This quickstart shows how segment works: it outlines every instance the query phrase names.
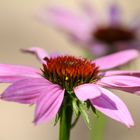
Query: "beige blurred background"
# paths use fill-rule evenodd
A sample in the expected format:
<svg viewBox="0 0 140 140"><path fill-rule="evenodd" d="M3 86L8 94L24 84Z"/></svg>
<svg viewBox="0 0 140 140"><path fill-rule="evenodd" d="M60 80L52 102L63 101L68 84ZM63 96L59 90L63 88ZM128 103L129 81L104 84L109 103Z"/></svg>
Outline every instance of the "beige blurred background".
<svg viewBox="0 0 140 140"><path fill-rule="evenodd" d="M46 49L49 53L58 52L76 55L79 56L85 53L75 44L71 44L65 39L63 34L41 23L35 19L35 14L43 7L50 6L54 4L59 3L59 5L67 6L68 8L78 12L79 8L78 7L78 0L32 0L28 1L18 0L0 0L0 63L20 64L29 65L35 66L40 68L39 64L33 56L25 55L18 52L22 48L27 48L33 46L39 46ZM58 127L53 127L53 121L47 124L43 124L35 127L32 123L34 113L34 107L30 106L13 103L8 103L0 100L0 140L58 140ZM136 124L134 128L129 129L122 125L110 119L108 119L107 125L105 131L105 140L140 140L140 110L139 112L140 104L140 97L132 95L125 93L117 93L126 103L132 114ZM122 6L124 13L125 17L124 21L129 21L136 13L140 11L140 4L139 0L118 0L117 2ZM89 139L89 132L82 120L77 125L72 132L71 140L82 140ZM111 0L94 0L94 6L99 12L99 13L103 14ZM1 83L0 88L0 93L5 89L7 85ZM138 64L140 60L136 60ZM135 67L140 70L140 67Z"/></svg>

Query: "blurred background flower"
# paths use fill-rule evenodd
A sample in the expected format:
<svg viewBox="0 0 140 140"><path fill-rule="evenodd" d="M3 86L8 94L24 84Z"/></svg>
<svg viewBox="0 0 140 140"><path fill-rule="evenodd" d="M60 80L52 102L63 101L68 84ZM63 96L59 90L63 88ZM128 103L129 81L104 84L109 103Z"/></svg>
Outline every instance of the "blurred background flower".
<svg viewBox="0 0 140 140"><path fill-rule="evenodd" d="M106 23L102 18L102 17L92 5L89 0L85 1L81 0L81 2L78 6L81 8L83 15L74 13L72 10L67 10L67 7L65 7L53 6L41 12L40 16L42 20L50 24L54 26L68 34L72 41L73 41L80 44L79 45L86 49L91 53L96 56L99 56L115 52L121 50L133 48L138 49L140 49L140 18L138 15L131 19L132 21L128 23L122 18L122 10L123 12L121 5L116 4L115 2L112 4L107 5L107 10L105 10L105 15L108 17Z"/></svg>

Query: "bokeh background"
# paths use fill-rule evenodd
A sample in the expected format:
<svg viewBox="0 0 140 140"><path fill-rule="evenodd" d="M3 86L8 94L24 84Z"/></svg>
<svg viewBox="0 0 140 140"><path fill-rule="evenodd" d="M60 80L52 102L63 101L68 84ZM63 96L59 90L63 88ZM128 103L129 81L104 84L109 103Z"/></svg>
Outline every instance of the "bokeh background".
<svg viewBox="0 0 140 140"><path fill-rule="evenodd" d="M58 52L80 56L84 55L84 52L75 44L70 43L63 34L42 23L37 20L36 15L41 8L48 7L52 5L57 4L65 6L70 9L76 12L80 12L78 5L79 0L75 1L76 0L32 0L28 1L18 0L0 0L0 63L21 64L25 65L29 65L37 67L41 67L34 57L20 53L19 50L22 48L27 48L33 46L38 46L43 48L50 53ZM0 101L0 140L58 140L58 126L53 127L53 121L50 121L50 123L36 126L32 123L34 112L34 106L23 105L19 104ZM140 130L140 97L132 95L125 93L119 93L115 91L116 94L121 97L128 106L128 107L131 112L135 122L135 126L131 129L126 128L126 127L110 119L106 119L108 120L105 130L105 136L104 140L140 140ZM123 13L124 22L130 21L134 16L136 14L140 13L140 0L117 0L116 2L122 7ZM89 131L81 119L78 124L72 131L72 140L81 140L90 139L89 135ZM97 9L100 14L106 19L105 10L107 10L107 6L113 1L109 0L93 0L93 7ZM134 66L129 66L133 69L140 69L139 63L139 59L134 62ZM8 86L6 84L0 84L0 93Z"/></svg>

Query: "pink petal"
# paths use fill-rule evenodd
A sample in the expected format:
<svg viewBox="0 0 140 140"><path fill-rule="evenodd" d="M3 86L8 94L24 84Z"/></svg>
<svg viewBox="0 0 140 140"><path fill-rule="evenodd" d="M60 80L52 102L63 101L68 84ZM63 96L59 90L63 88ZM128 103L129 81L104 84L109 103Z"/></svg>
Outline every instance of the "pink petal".
<svg viewBox="0 0 140 140"><path fill-rule="evenodd" d="M21 50L24 52L31 53L36 55L36 56L39 60L40 62L45 63L45 61L43 60L45 57L49 57L47 58L51 57L47 54L49 53L46 53L46 51L44 49L35 47L31 47L33 48L23 49Z"/></svg>
<svg viewBox="0 0 140 140"><path fill-rule="evenodd" d="M48 10L42 12L40 17L46 22L49 23L62 30L69 34L71 36L78 40L84 41L88 41L86 40L89 39L89 33L91 30L90 26L91 27L93 26L89 20L90 19L85 19L87 18L83 16L83 17L77 15L69 11L68 10L61 7L53 7Z"/></svg>
<svg viewBox="0 0 140 140"><path fill-rule="evenodd" d="M53 85L50 89L49 86L47 90L46 89L46 94L40 96L38 102L37 100L35 115L35 121L34 119L35 124L39 124L43 122L47 122L48 121L54 117L55 117L58 112L61 105L63 101L64 95L65 90L63 90L58 86L54 86L53 88Z"/></svg>
<svg viewBox="0 0 140 140"><path fill-rule="evenodd" d="M124 64L127 63L132 60L136 58L136 56L137 58L139 54L138 51L137 51L133 49L129 49L131 50L127 50L119 52L109 55L99 58L92 62L96 63L96 65L100 67L101 70L104 70L113 68Z"/></svg>
<svg viewBox="0 0 140 140"><path fill-rule="evenodd" d="M79 86L75 88L74 87L74 92L79 100L83 101L87 101L86 100L95 98L101 95L100 91L96 86L95 84L84 84Z"/></svg>
<svg viewBox="0 0 140 140"><path fill-rule="evenodd" d="M4 64L0 64L0 82L5 83L10 82L14 82L21 79L29 77L41 77L38 70L34 68L26 66L14 65Z"/></svg>
<svg viewBox="0 0 140 140"><path fill-rule="evenodd" d="M140 72L138 71L129 71L115 70L111 70L113 71L108 71L104 73L104 76L112 76L119 75L126 76L124 75L129 76L140 77Z"/></svg>
<svg viewBox="0 0 140 140"><path fill-rule="evenodd" d="M16 102L27 104L31 104L35 103L37 99L41 94L45 94L48 89L49 86L49 90L50 88L51 90L52 86L52 84L54 89L54 85L48 81L49 80L47 80L43 78L27 78L29 79L24 79L16 82L11 85L5 90L1 96L2 99L4 100Z"/></svg>
<svg viewBox="0 0 140 140"><path fill-rule="evenodd" d="M109 117L124 124L128 127L130 127L134 125L134 123L130 113L129 112L126 106L122 101L120 98L113 94L109 91L103 88L99 87L99 88L102 93L102 95L96 98L91 100L92 105L101 112L108 116Z"/></svg>
<svg viewBox="0 0 140 140"><path fill-rule="evenodd" d="M140 94L140 78L135 77L131 76L121 76L117 75L119 76L112 76L104 77L97 83L99 84L107 87L121 90L137 94Z"/></svg>
<svg viewBox="0 0 140 140"><path fill-rule="evenodd" d="M110 19L110 23L113 27L115 25L116 26L121 24L121 14L122 14L117 4L114 4L110 6L109 11L109 19L110 17L109 21Z"/></svg>

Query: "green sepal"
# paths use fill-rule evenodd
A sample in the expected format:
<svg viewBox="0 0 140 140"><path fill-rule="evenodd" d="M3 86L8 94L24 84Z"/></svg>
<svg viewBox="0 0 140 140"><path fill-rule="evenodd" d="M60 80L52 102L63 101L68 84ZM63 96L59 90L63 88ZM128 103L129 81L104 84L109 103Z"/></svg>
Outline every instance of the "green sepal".
<svg viewBox="0 0 140 140"><path fill-rule="evenodd" d="M87 107L86 103L82 102L80 102L79 105L79 110L88 128L91 129L93 127L89 126L92 124L90 124L90 120L86 111L88 110Z"/></svg>
<svg viewBox="0 0 140 140"><path fill-rule="evenodd" d="M59 111L56 115L54 122L54 126L56 126L56 125L60 119L61 118L63 106L62 105Z"/></svg>
<svg viewBox="0 0 140 140"><path fill-rule="evenodd" d="M59 114L61 113L57 113L56 118L55 116L54 126L56 126L56 124L57 124L59 120L61 115Z"/></svg>
<svg viewBox="0 0 140 140"><path fill-rule="evenodd" d="M96 118L99 118L99 115L98 115L96 110L95 107L94 108L91 104L91 109L93 113Z"/></svg>
<svg viewBox="0 0 140 140"><path fill-rule="evenodd" d="M73 95L73 91L69 90L66 91L66 92L71 95L72 93Z"/></svg>
<svg viewBox="0 0 140 140"><path fill-rule="evenodd" d="M76 124L78 121L80 117L81 113L79 111L79 113L75 118L71 125L71 128L73 128Z"/></svg>
<svg viewBox="0 0 140 140"><path fill-rule="evenodd" d="M74 113L76 117L79 115L79 107L78 102L74 97L72 101L72 106Z"/></svg>

